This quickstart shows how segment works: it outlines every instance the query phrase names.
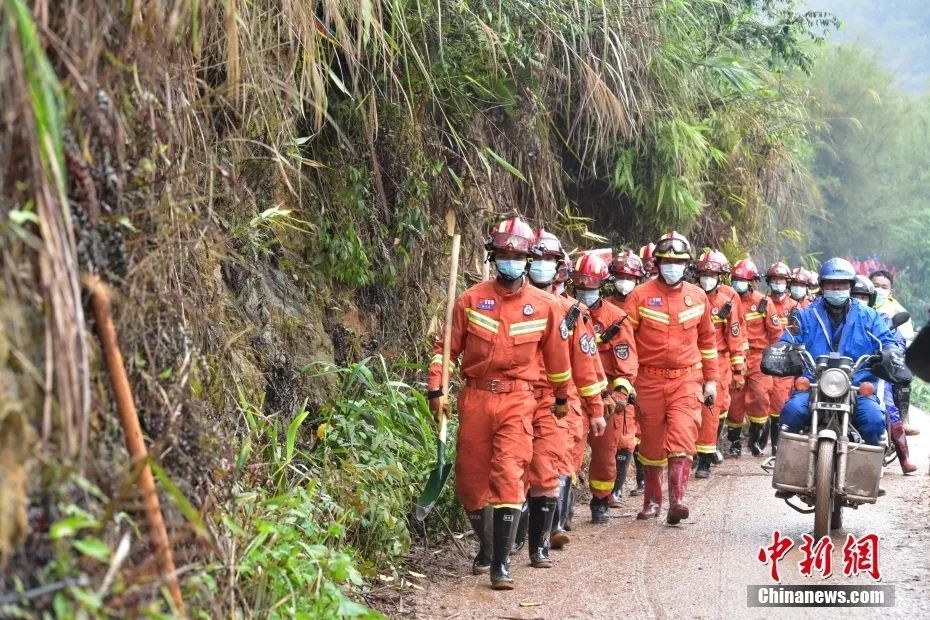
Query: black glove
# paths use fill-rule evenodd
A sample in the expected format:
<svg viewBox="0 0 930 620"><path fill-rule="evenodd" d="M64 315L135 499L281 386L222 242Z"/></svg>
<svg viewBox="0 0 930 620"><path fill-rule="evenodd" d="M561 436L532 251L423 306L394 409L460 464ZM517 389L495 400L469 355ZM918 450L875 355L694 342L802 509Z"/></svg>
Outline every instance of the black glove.
<svg viewBox="0 0 930 620"><path fill-rule="evenodd" d="M898 347L887 347L882 351L880 360L872 364L871 369L876 376L893 384L908 383L913 380L913 375L906 365L904 352Z"/></svg>

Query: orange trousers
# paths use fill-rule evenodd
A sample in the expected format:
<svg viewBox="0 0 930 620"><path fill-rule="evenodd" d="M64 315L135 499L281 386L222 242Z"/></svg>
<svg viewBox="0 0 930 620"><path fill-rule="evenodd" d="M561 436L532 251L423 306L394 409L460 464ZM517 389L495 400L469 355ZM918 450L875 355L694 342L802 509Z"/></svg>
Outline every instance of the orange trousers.
<svg viewBox="0 0 930 620"><path fill-rule="evenodd" d="M684 376L672 379L641 374L637 377L635 385L637 396L641 437L639 460L643 465L665 466L669 456L686 456L693 457L696 451L696 443L702 416L702 375L700 371L694 371Z"/></svg>
<svg viewBox="0 0 930 620"><path fill-rule="evenodd" d="M636 445L636 438L638 429L635 414L635 407L632 405L627 405L623 410L614 416L614 429L617 436L617 447L618 451L627 451L632 453Z"/></svg>
<svg viewBox="0 0 930 620"><path fill-rule="evenodd" d="M521 506L525 499L524 477L533 452L533 435L532 420L538 405L532 391L518 391L496 394L466 386L460 393L458 400L459 427L455 468L456 478L456 491L466 511L479 510L487 504Z"/></svg>
<svg viewBox="0 0 930 620"><path fill-rule="evenodd" d="M567 421L556 419L551 410L555 400L553 393L548 389L543 389L542 394L538 394L537 406L532 419L533 436L532 455L527 474L527 481L530 487L536 490L551 490L558 487L558 475L566 450Z"/></svg>
<svg viewBox="0 0 930 620"><path fill-rule="evenodd" d="M764 374L761 369L762 350L750 350L746 358L747 366L746 387L740 392L732 395L732 400L727 418L727 426L731 428L742 427L747 416L751 422L764 423L771 412L770 397L772 390L772 377Z"/></svg>
<svg viewBox="0 0 930 620"><path fill-rule="evenodd" d="M718 428L730 405L730 384L732 380L732 370L729 360L729 356L724 352L718 352L718 372L717 395L713 407L710 408L702 405L702 416L701 425L696 443L696 451L700 454L712 454L716 452Z"/></svg>
<svg viewBox="0 0 930 620"><path fill-rule="evenodd" d="M780 412L789 398L793 390L794 382L794 377L772 377L773 388L770 394L770 416L775 417L780 417Z"/></svg>
<svg viewBox="0 0 930 620"><path fill-rule="evenodd" d="M607 429L599 438L588 432L588 443L591 447L591 455L588 479L590 490L595 497L602 499L607 497L612 492L616 475L616 460L618 435L617 428L618 418L623 418L622 412L607 421Z"/></svg>
<svg viewBox="0 0 930 620"><path fill-rule="evenodd" d="M585 449L585 426L581 406L572 404L570 399L570 410L568 415L559 422L564 422L563 432L565 437L565 447L562 460L559 466L559 475L573 476L579 472L582 465Z"/></svg>

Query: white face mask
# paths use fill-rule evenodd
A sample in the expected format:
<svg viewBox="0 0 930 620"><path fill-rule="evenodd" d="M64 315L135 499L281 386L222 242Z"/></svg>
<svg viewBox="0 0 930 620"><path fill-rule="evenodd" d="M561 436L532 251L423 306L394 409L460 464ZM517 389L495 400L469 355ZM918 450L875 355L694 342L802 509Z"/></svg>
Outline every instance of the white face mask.
<svg viewBox="0 0 930 620"><path fill-rule="evenodd" d="M684 275L686 267L684 264L664 263L659 266L660 274L667 284L674 286L678 284L682 279Z"/></svg>
<svg viewBox="0 0 930 620"><path fill-rule="evenodd" d="M876 305L880 305L884 303L890 296L890 290L885 289L881 288L876 288Z"/></svg>
<svg viewBox="0 0 930 620"><path fill-rule="evenodd" d="M586 306L590 307L598 301L599 297L599 290L595 289L576 289L576 299Z"/></svg>
<svg viewBox="0 0 930 620"><path fill-rule="evenodd" d="M718 285L719 281L717 277L711 276L700 276L699 280L701 288L706 292L710 292L715 289Z"/></svg>
<svg viewBox="0 0 930 620"><path fill-rule="evenodd" d="M535 260L530 264L529 275L531 280L535 283L543 285L551 283L555 276L557 271L557 265L555 261L543 260Z"/></svg>
<svg viewBox="0 0 930 620"><path fill-rule="evenodd" d="M795 285L790 287L791 295L795 300L799 300L804 299L807 295L807 287Z"/></svg>
<svg viewBox="0 0 930 620"><path fill-rule="evenodd" d="M636 283L632 280L626 279L617 279L614 283L615 290L622 295L626 295L630 293L635 287Z"/></svg>
<svg viewBox="0 0 930 620"><path fill-rule="evenodd" d="M774 283L770 285L770 287L773 293L779 294L783 294L786 290L787 287L786 284L780 283Z"/></svg>
<svg viewBox="0 0 930 620"><path fill-rule="evenodd" d="M749 289L749 282L742 280L735 280L732 282L732 286L737 293L742 294L746 293Z"/></svg>

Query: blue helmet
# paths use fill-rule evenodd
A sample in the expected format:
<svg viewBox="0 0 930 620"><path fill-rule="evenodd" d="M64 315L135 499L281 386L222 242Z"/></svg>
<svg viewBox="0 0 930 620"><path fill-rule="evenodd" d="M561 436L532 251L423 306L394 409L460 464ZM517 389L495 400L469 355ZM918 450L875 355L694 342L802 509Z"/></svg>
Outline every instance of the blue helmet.
<svg viewBox="0 0 930 620"><path fill-rule="evenodd" d="M828 281L845 281L853 284L856 279L856 271L850 262L841 258L831 258L822 264L819 273L819 280L821 284Z"/></svg>

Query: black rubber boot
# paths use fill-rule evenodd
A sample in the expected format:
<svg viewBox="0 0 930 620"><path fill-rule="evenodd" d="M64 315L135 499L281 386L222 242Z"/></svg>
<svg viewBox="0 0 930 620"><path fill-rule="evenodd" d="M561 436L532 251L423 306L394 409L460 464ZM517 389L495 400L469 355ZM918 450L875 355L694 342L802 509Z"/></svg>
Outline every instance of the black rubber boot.
<svg viewBox="0 0 930 620"><path fill-rule="evenodd" d="M558 502L558 498L550 497L532 497L528 499L529 507L529 524L528 535L530 564L535 568L549 568L553 565L549 555L550 539L550 531Z"/></svg>
<svg viewBox="0 0 930 620"><path fill-rule="evenodd" d="M624 450L618 452L616 456L616 478L615 483L609 504L612 507L619 507L623 496L623 489L627 476L629 463L632 457L629 451Z"/></svg>
<svg viewBox="0 0 930 620"><path fill-rule="evenodd" d="M489 504L482 509L475 511L471 511L467 513L470 522L476 535L479 545L479 550L474 559L472 569L473 574L481 574L490 572L493 539L493 509Z"/></svg>
<svg viewBox="0 0 930 620"><path fill-rule="evenodd" d="M770 421L771 428L770 429L771 453L773 456L777 455L778 443L781 429L780 426L780 417L772 417Z"/></svg>
<svg viewBox="0 0 930 620"><path fill-rule="evenodd" d="M566 531L572 531L572 519L574 514L575 494L575 489L573 485L569 485L569 489L567 501L567 507L565 511L565 515L562 526Z"/></svg>
<svg viewBox="0 0 930 620"><path fill-rule="evenodd" d="M511 553L513 553L521 551L525 545L529 518L528 515L528 506L527 502L524 502L521 512L519 522L516 533L515 541Z"/></svg>
<svg viewBox="0 0 930 620"><path fill-rule="evenodd" d="M750 450L753 456L761 456L763 453L763 448L760 442L764 425L759 423L751 422L750 424L748 441Z"/></svg>
<svg viewBox="0 0 930 620"><path fill-rule="evenodd" d="M552 549L560 549L569 542L569 536L564 526L568 513L568 503L571 491L571 478L568 476L559 476L559 488L560 494L555 513L553 518L553 522L550 532L550 544Z"/></svg>
<svg viewBox="0 0 930 620"><path fill-rule="evenodd" d="M741 456L742 442L741 436L742 432L741 428L737 427L735 428L729 428L727 432L727 438L730 442L729 453L731 457L737 458Z"/></svg>
<svg viewBox="0 0 930 620"><path fill-rule="evenodd" d="M591 524L607 524L610 520L610 511L608 498L599 499L593 496L590 501L591 515Z"/></svg>
<svg viewBox="0 0 930 620"><path fill-rule="evenodd" d="M699 454L697 459L698 463L695 475L695 478L707 478L710 476L711 472L710 468L714 455L710 454L703 454Z"/></svg>
<svg viewBox="0 0 930 620"><path fill-rule="evenodd" d="M635 465L636 481L636 487L630 491L630 496L637 496L643 494L645 487L645 472L643 464L635 456L635 451L633 460Z"/></svg>
<svg viewBox="0 0 930 620"><path fill-rule="evenodd" d="M492 589L499 590L511 590L514 586L510 570L509 553L513 546L520 518L521 509L517 508L502 507L493 509L493 544L490 577Z"/></svg>

